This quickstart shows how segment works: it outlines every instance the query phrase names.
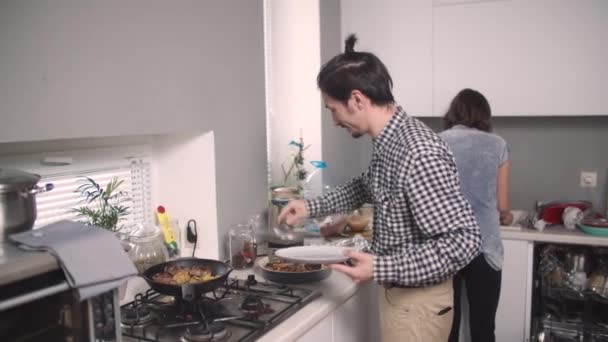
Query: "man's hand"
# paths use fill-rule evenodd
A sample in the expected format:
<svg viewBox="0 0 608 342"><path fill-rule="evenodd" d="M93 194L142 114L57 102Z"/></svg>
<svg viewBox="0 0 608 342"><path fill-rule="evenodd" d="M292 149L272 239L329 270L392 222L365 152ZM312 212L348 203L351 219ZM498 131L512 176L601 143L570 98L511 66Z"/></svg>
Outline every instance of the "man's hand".
<svg viewBox="0 0 608 342"><path fill-rule="evenodd" d="M281 211L278 218L278 223L280 224L285 223L290 226L294 226L300 221L308 217L308 213L306 208L306 204L304 200L290 200L288 203Z"/></svg>
<svg viewBox="0 0 608 342"><path fill-rule="evenodd" d="M354 262L355 266L348 266L340 264L332 264L328 266L333 269L346 274L347 275L352 278L355 283L361 283L366 282L372 279L373 275L373 255L366 253L357 252L353 251L347 251L346 256L350 257Z"/></svg>

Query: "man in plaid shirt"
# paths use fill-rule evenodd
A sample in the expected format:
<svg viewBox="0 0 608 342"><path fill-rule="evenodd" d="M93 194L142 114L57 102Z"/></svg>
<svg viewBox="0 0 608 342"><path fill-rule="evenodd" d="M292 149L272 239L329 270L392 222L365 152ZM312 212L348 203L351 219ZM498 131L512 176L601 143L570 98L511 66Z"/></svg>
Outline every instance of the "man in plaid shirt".
<svg viewBox="0 0 608 342"><path fill-rule="evenodd" d="M349 252L355 266L335 265L331 267L348 275L356 282L374 280L382 285L380 293L380 320L383 341L447 341L451 327L453 299L451 277L470 262L479 252L481 243L480 233L470 206L460 192L457 170L452 154L442 139L420 121L407 115L402 108L396 105L392 93L392 80L384 64L374 54L354 51L355 36L347 37L345 52L336 56L323 66L317 79L325 105L331 112L335 124L346 129L355 138L368 134L373 140L373 156L367 172L319 198L307 201L293 200L282 211L278 221L292 225L303 218L348 212L366 203L374 203L372 253Z"/></svg>

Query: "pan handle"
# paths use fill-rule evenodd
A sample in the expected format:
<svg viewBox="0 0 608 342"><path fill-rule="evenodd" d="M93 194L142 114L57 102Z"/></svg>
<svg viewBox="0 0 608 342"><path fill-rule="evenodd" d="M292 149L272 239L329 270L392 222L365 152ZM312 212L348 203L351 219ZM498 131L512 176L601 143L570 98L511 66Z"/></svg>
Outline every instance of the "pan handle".
<svg viewBox="0 0 608 342"><path fill-rule="evenodd" d="M195 288L194 284L185 284L181 285L182 298L187 301L192 301L195 297Z"/></svg>

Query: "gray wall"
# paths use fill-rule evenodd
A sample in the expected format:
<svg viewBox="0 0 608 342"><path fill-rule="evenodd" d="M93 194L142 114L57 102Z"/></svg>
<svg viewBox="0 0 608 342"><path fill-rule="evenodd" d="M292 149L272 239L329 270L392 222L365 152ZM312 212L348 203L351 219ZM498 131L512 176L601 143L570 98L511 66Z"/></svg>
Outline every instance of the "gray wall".
<svg viewBox="0 0 608 342"><path fill-rule="evenodd" d="M356 140L351 137L344 129L334 126L331 114L327 109L324 109L322 115L322 152L323 158L328 164L328 170L324 172L323 179L324 183L333 186L338 185L361 173L367 165L364 165L361 160L362 155L361 150L366 144L363 138ZM321 60L323 64L339 53L343 52L344 43L341 38L340 29L340 21L335 19L340 17L340 0L319 0L320 12L321 56ZM311 77L316 77L316 75L311 75ZM324 104L320 105L324 108Z"/></svg>
<svg viewBox="0 0 608 342"><path fill-rule="evenodd" d="M494 131L505 139L509 145L511 157L511 201L513 209L533 210L535 201L560 199L575 200L581 199L592 200L596 209L605 210L607 189L608 155L604 150L608 143L608 117L582 117L494 117ZM592 190L580 188L580 173L582 171L598 171L598 187ZM438 132L442 129L441 118L426 118L422 120Z"/></svg>
<svg viewBox="0 0 608 342"><path fill-rule="evenodd" d="M261 0L180 0L174 1L152 0L116 0L98 1L58 0L54 1L8 0L0 3L0 143L73 138L116 136L211 130L215 131L218 221L222 242L232 224L245 221L247 215L261 211L266 205L267 195L264 81L263 7Z"/></svg>

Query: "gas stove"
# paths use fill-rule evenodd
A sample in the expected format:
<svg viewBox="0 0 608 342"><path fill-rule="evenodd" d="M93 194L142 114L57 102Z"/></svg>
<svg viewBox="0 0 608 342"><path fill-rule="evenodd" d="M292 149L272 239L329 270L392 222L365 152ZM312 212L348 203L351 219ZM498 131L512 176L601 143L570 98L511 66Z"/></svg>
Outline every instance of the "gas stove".
<svg viewBox="0 0 608 342"><path fill-rule="evenodd" d="M160 294L151 289L143 293L137 294L132 302L126 304L121 307L121 322L123 341L170 341L193 342L211 341L242 342L255 340L290 316L305 305L321 295L318 291L272 283L256 281L254 276L250 275L247 280L231 279L215 290L193 301L186 301L180 298Z"/></svg>

